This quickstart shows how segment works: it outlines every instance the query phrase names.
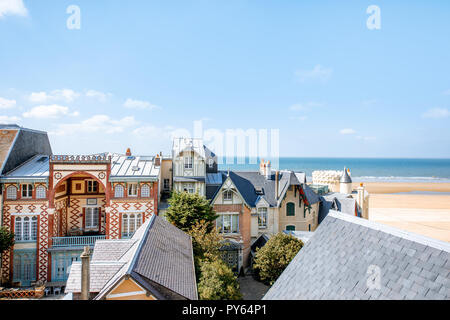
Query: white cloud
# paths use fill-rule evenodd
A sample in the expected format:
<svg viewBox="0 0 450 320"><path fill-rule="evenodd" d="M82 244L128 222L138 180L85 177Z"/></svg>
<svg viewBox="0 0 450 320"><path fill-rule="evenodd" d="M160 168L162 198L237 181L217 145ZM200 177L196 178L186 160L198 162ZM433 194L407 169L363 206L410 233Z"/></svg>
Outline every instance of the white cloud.
<svg viewBox="0 0 450 320"><path fill-rule="evenodd" d="M16 105L16 100L10 100L0 97L0 109L7 109L14 108Z"/></svg>
<svg viewBox="0 0 450 320"><path fill-rule="evenodd" d="M70 113L68 107L58 105L54 104L55 105L43 105L37 106L33 108L29 111L23 113L23 117L27 118L48 119L52 119L59 118L63 116L77 116L80 114L77 111Z"/></svg>
<svg viewBox="0 0 450 320"><path fill-rule="evenodd" d="M29 100L32 102L37 103L44 103L52 101L63 101L69 103L73 102L76 98L80 96L80 94L70 89L61 89L59 90L54 90L49 93L43 91L41 92L34 92L29 96Z"/></svg>
<svg viewBox="0 0 450 320"><path fill-rule="evenodd" d="M305 103L300 103L292 105L289 109L292 111L304 111L308 110L312 108L319 107L323 105L322 103L312 102L309 102Z"/></svg>
<svg viewBox="0 0 450 320"><path fill-rule="evenodd" d="M60 124L58 125L58 129L50 134L59 135L68 135L90 133L106 133L108 134L121 133L125 131L125 129L133 127L137 125L138 123L133 116L128 116L123 118L119 120L115 120L106 115L95 115L91 117L78 123Z"/></svg>
<svg viewBox="0 0 450 320"><path fill-rule="evenodd" d="M109 93L104 93L99 91L93 90L89 90L86 92L86 96L89 97L98 99L99 101L104 103L111 94Z"/></svg>
<svg viewBox="0 0 450 320"><path fill-rule="evenodd" d="M28 12L23 2L23 0L1 0L0 3L0 18L1 18L7 15L12 15L27 16Z"/></svg>
<svg viewBox="0 0 450 320"><path fill-rule="evenodd" d="M450 112L448 109L444 108L432 108L423 114L422 117L427 118L432 118L437 119L442 118L446 118L450 116Z"/></svg>
<svg viewBox="0 0 450 320"><path fill-rule="evenodd" d="M146 101L136 100L134 100L130 98L128 98L123 105L124 107L132 109L154 109L159 107Z"/></svg>
<svg viewBox="0 0 450 320"><path fill-rule="evenodd" d="M346 135L355 134L356 132L355 130L350 128L348 128L340 130L340 134Z"/></svg>
<svg viewBox="0 0 450 320"><path fill-rule="evenodd" d="M330 68L326 68L318 64L311 70L298 70L294 73L300 82L305 82L311 80L318 80L324 82L330 79L330 78L332 74L332 69Z"/></svg>
<svg viewBox="0 0 450 320"><path fill-rule="evenodd" d="M0 116L0 123L6 124L10 124L15 123L21 120L21 118L14 116Z"/></svg>

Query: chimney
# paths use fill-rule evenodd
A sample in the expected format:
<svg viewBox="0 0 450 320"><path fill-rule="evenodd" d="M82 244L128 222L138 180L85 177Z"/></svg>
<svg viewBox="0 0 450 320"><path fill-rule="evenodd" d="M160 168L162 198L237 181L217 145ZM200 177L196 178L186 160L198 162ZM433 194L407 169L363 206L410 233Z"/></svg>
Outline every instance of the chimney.
<svg viewBox="0 0 450 320"><path fill-rule="evenodd" d="M154 165L156 166L160 166L161 164L161 159L158 153L155 158Z"/></svg>
<svg viewBox="0 0 450 320"><path fill-rule="evenodd" d="M261 175L265 175L265 164L264 159L261 159L260 162L260 167L259 172Z"/></svg>
<svg viewBox="0 0 450 320"><path fill-rule="evenodd" d="M271 178L271 165L270 160L266 163L265 168L265 176L267 180L270 180Z"/></svg>
<svg viewBox="0 0 450 320"><path fill-rule="evenodd" d="M131 156L132 155L131 152L130 148L127 148L126 155L127 156Z"/></svg>
<svg viewBox="0 0 450 320"><path fill-rule="evenodd" d="M88 246L85 246L83 252L80 257L81 259L82 266L81 271L81 300L89 300L90 292L90 250Z"/></svg>

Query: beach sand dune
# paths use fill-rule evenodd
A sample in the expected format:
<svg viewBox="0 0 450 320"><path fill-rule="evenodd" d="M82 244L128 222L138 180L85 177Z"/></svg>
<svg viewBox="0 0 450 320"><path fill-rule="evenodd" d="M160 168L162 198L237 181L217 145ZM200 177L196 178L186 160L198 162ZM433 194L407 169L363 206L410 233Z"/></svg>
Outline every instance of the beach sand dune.
<svg viewBox="0 0 450 320"><path fill-rule="evenodd" d="M378 222L396 227L405 230L441 240L450 242L450 195L434 194L391 194L402 192L436 192L443 193L450 192L450 184L446 183L364 183L370 194L369 215L369 219Z"/></svg>

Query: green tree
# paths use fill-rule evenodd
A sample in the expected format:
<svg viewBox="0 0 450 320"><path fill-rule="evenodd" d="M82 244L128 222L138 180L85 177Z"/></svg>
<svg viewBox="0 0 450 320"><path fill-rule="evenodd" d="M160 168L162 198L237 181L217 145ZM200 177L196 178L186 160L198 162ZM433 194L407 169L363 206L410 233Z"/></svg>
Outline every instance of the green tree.
<svg viewBox="0 0 450 320"><path fill-rule="evenodd" d="M198 285L199 300L238 300L243 299L239 289L239 284L234 274L225 262L221 259L217 259L213 261L204 260L201 265L201 274Z"/></svg>
<svg viewBox="0 0 450 320"><path fill-rule="evenodd" d="M15 235L4 227L0 227L0 254L7 250L14 245L14 239Z"/></svg>
<svg viewBox="0 0 450 320"><path fill-rule="evenodd" d="M169 207L166 213L166 219L180 229L188 233L196 223L202 221L206 224L208 231L212 230L214 225L213 222L218 217L209 202L206 198L195 193L191 194L187 192L173 192L169 201Z"/></svg>
<svg viewBox="0 0 450 320"><path fill-rule="evenodd" d="M253 267L259 278L264 282L270 285L274 283L303 246L303 242L290 235L279 233L278 234L270 238L268 242L261 248L257 249L254 260Z"/></svg>

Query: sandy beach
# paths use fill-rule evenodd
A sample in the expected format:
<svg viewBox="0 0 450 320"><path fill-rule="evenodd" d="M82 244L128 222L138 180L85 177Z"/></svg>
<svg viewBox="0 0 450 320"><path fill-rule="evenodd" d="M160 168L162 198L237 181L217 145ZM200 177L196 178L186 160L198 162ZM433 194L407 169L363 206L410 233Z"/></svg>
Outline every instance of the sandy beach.
<svg viewBox="0 0 450 320"><path fill-rule="evenodd" d="M450 183L393 183L369 182L364 184L370 194L369 207L369 219L378 222L382 223L437 239L450 242ZM354 183L355 188L360 184ZM409 193L411 194L395 194L398 193Z"/></svg>

